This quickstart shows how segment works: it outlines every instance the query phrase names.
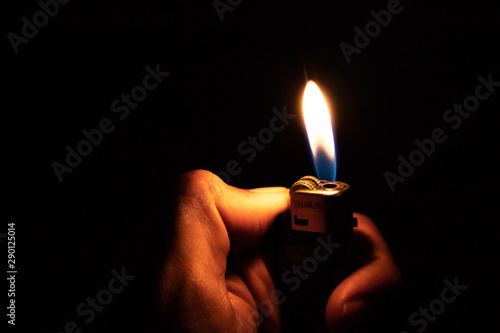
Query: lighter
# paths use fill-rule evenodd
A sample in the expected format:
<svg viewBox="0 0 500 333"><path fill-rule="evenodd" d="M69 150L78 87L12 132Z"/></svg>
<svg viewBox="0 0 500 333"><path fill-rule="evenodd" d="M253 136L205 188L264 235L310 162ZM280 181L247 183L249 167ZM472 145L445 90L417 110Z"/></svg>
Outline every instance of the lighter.
<svg viewBox="0 0 500 333"><path fill-rule="evenodd" d="M319 180L312 176L304 176L290 187L290 210L275 221L272 231L274 243L275 259L274 263L275 273L274 279L276 288L283 293L283 302L281 306L281 320L283 332L326 332L324 319L326 304L334 288L343 278L345 274L344 268L351 248L353 228L357 226L357 220L353 216L353 212L350 201L351 188L347 183Z"/></svg>
<svg viewBox="0 0 500 333"><path fill-rule="evenodd" d="M312 176L303 176L290 187L290 210L275 221L271 230L274 258L274 286L283 293L283 302L280 307L282 332L326 332L325 309L329 298L336 285L343 279L345 264L349 254L353 235L353 228L357 226L357 221L353 216L353 211L350 200L351 188L348 184L339 181L321 180ZM336 173L335 147L330 115L328 106L318 86L309 80L304 93L303 103L304 119L318 176L334 180Z"/></svg>

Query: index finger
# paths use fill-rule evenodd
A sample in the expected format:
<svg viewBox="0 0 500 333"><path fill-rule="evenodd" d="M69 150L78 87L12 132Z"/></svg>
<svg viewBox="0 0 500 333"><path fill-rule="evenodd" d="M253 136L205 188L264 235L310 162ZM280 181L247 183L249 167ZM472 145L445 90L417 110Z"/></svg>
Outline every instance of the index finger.
<svg viewBox="0 0 500 333"><path fill-rule="evenodd" d="M400 277L400 272L392 257L390 250L382 236L372 220L368 216L356 213L354 214L358 221L358 226L354 231L354 242L353 246L357 247L357 251L361 253L362 266L357 269L337 286L331 295L327 304L325 316L327 324L332 332L336 332L347 322L351 321L360 314L363 309L371 302L375 300L382 292L390 289L399 283Z"/></svg>

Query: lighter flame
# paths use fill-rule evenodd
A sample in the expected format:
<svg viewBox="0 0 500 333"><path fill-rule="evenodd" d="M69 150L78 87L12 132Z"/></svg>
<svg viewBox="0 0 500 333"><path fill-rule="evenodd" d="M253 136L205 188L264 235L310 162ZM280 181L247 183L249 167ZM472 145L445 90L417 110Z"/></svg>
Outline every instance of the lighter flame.
<svg viewBox="0 0 500 333"><path fill-rule="evenodd" d="M313 81L309 81L306 86L303 99L303 114L308 137L310 146L313 156L317 175L319 179L335 181L336 169L335 147L330 113L326 102L318 86Z"/></svg>

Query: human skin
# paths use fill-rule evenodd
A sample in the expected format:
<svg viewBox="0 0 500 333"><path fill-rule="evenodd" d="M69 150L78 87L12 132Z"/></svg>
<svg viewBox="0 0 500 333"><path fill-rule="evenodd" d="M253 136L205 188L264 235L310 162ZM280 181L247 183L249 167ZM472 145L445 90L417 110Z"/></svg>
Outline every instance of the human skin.
<svg viewBox="0 0 500 333"><path fill-rule="evenodd" d="M161 307L170 326L180 332L245 332L249 331L280 332L279 308L258 325L256 302L270 304L275 289L270 272L261 254L246 256L243 263L240 259L235 266L232 261L228 264L227 258L230 253L252 249L262 239L277 216L289 209L289 190L283 187L273 187L245 190L228 185L215 175L205 170L194 170L183 175L177 198L177 212L173 222L174 235L170 249L166 256L159 285ZM387 245L374 223L368 216L355 213L359 225L354 232L354 243L358 245L357 266L335 289L330 297L325 310L325 319L330 332L340 332L362 315L366 307L399 282L400 274Z"/></svg>

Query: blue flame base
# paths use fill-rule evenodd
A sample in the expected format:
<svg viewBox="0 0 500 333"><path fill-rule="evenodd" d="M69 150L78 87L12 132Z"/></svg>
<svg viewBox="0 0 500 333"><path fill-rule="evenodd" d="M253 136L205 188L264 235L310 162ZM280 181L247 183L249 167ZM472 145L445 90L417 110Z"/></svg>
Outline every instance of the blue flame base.
<svg viewBox="0 0 500 333"><path fill-rule="evenodd" d="M336 177L336 159L332 159L323 149L320 149L313 158L317 176L318 179L322 180L335 181Z"/></svg>

